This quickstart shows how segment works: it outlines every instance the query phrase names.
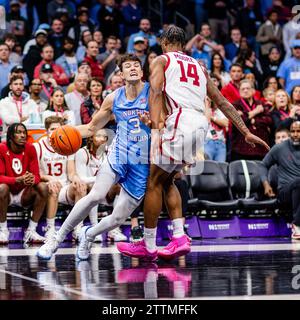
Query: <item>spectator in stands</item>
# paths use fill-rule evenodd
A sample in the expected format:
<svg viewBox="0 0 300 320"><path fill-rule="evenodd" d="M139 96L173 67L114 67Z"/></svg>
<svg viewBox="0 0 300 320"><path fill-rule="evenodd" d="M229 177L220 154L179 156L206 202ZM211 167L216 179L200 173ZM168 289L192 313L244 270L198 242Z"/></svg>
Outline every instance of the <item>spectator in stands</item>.
<svg viewBox="0 0 300 320"><path fill-rule="evenodd" d="M11 71L11 70L15 65L15 64L9 61L9 55L10 53L9 48L7 44L0 44L0 93L5 86L6 86L9 81L9 75Z"/></svg>
<svg viewBox="0 0 300 320"><path fill-rule="evenodd" d="M207 108L206 116L209 122L209 126L207 134L205 141L204 150L209 159L214 161L225 162L226 160L226 149L225 136L224 134L229 124L228 119L224 115L215 105L207 96L206 101L206 110Z"/></svg>
<svg viewBox="0 0 300 320"><path fill-rule="evenodd" d="M48 41L52 46L54 50L54 60L55 60L63 54L63 50L64 32L64 25L63 23L60 19L56 18L52 21L50 33L49 31L48 35Z"/></svg>
<svg viewBox="0 0 300 320"><path fill-rule="evenodd" d="M6 141L6 131L8 126L12 124L17 122L26 124L35 123L41 123L40 117L36 103L32 100L27 92L24 92L24 88L23 77L20 75L16 75L11 78L10 83L10 91L9 96L5 98L0 100L0 116L3 122L3 130L2 134L1 141Z"/></svg>
<svg viewBox="0 0 300 320"><path fill-rule="evenodd" d="M122 77L117 73L114 73L110 79L109 87L105 90L103 92L102 97L104 100L106 96L124 85L124 81Z"/></svg>
<svg viewBox="0 0 300 320"><path fill-rule="evenodd" d="M144 66L143 67L143 78L145 81L149 81L150 70L149 69L151 62L157 57L157 53L153 51L149 51L149 52L146 57Z"/></svg>
<svg viewBox="0 0 300 320"><path fill-rule="evenodd" d="M281 47L282 45L282 30L279 24L278 23L278 15L276 11L272 10L270 10L267 16L268 18L265 23L262 24L259 28L256 37L256 41L261 44L260 45L262 57L260 58L265 59L267 59L267 55L269 55L270 51L271 48L275 46L277 47Z"/></svg>
<svg viewBox="0 0 300 320"><path fill-rule="evenodd" d="M141 61L143 67L146 59L146 45L145 43L147 40L140 36L138 36L134 38L134 50L133 54L136 55Z"/></svg>
<svg viewBox="0 0 300 320"><path fill-rule="evenodd" d="M16 205L27 208L33 206L33 213L23 239L25 243L32 242L43 242L45 238L41 236L36 232L36 228L45 208L48 194L47 186L41 179L39 174L38 161L34 147L30 144L26 142L27 138L27 130L23 123L14 123L8 128L7 135L7 143L0 143L0 199L1 203L0 218L0 243L8 243L9 239L9 231L7 225L7 209L9 205Z"/></svg>
<svg viewBox="0 0 300 320"><path fill-rule="evenodd" d="M100 62L104 71L105 83L108 84L107 82L110 75L115 71L117 64L116 65L116 60L119 54L119 52L116 48L117 42L117 38L114 36L110 36L106 39L105 43L106 51L98 56L97 60Z"/></svg>
<svg viewBox="0 0 300 320"><path fill-rule="evenodd" d="M74 126L75 124L75 115L73 111L69 110L64 98L64 93L61 87L56 87L51 94L50 100L49 100L47 108L43 113L42 116L42 122L45 123L45 119L50 116L58 116L64 119L65 124L71 125Z"/></svg>
<svg viewBox="0 0 300 320"><path fill-rule="evenodd" d="M45 64L50 64L53 70L53 76L58 85L64 86L68 84L69 83L69 79L64 70L61 66L58 65L53 62L54 55L54 51L52 46L50 45L45 45L42 50L41 57L42 57L42 61L35 67L34 72L34 78L38 78L42 67Z"/></svg>
<svg viewBox="0 0 300 320"><path fill-rule="evenodd" d="M225 45L226 58L230 60L231 62L236 56L240 45L241 37L241 32L239 28L237 27L233 27L231 30L230 34L231 42Z"/></svg>
<svg viewBox="0 0 300 320"><path fill-rule="evenodd" d="M102 30L104 38L109 37L107 36L113 35L117 37L120 35L120 26L123 22L123 18L121 13L115 4L115 0L104 0L104 6L102 6L98 13L98 20Z"/></svg>
<svg viewBox="0 0 300 320"><path fill-rule="evenodd" d="M49 22L51 24L52 21L56 16L57 18L57 14L65 13L67 14L69 18L73 18L73 17L75 13L75 6L71 1L59 0L53 0L47 3L47 10Z"/></svg>
<svg viewBox="0 0 300 320"><path fill-rule="evenodd" d="M213 73L218 76L221 80L221 86L223 87L229 83L231 79L229 73L225 71L225 66L223 58L218 52L216 52L212 54L211 62L210 66L211 64L210 72Z"/></svg>
<svg viewBox="0 0 300 320"><path fill-rule="evenodd" d="M291 9L284 5L282 0L274 0L273 2L273 6L267 11L270 12L276 12L278 15L278 21L280 25L284 25L288 21L290 16L291 16ZM292 6L291 2L288 1L288 3ZM296 4L295 0L294 3Z"/></svg>
<svg viewBox="0 0 300 320"><path fill-rule="evenodd" d="M89 76L85 73L80 73L76 75L74 83L74 89L71 93L67 93L65 96L65 100L67 105L69 109L73 111L75 116L75 124L78 125L82 124L81 120L80 109L83 102L87 97L88 99L89 93L87 87L89 80Z"/></svg>
<svg viewBox="0 0 300 320"><path fill-rule="evenodd" d="M254 86L255 90L254 99L257 100L262 100L261 92L257 89L258 87L258 82L256 80L255 75L247 70L245 73L245 75L244 79L246 79L252 82Z"/></svg>
<svg viewBox="0 0 300 320"><path fill-rule="evenodd" d="M129 38L127 46L127 53L133 53L134 51L134 39L138 36L149 39L148 40L150 49L156 45L157 44L157 40L155 35L151 33L151 25L150 20L146 18L142 18L140 21L140 25L139 26L140 31L131 35Z"/></svg>
<svg viewBox="0 0 300 320"><path fill-rule="evenodd" d="M39 77L42 81L42 90L40 94L41 99L48 101L50 98L51 94L53 91L58 85L55 79L54 78L53 69L51 65L46 63L46 64L43 65L40 71L40 75Z"/></svg>
<svg viewBox="0 0 300 320"><path fill-rule="evenodd" d="M30 82L29 89L30 97L37 105L38 109L38 113L41 114L46 110L47 106L47 101L42 99L40 96L40 95L42 91L42 80L40 79L34 79Z"/></svg>
<svg viewBox="0 0 300 320"><path fill-rule="evenodd" d="M291 12L291 14L290 21L286 23L283 27L283 41L284 49L286 53L285 58L286 59L291 57L291 41L296 39L296 36L299 32L300 34L300 25L297 20L294 19L297 13L295 12Z"/></svg>
<svg viewBox="0 0 300 320"><path fill-rule="evenodd" d="M279 77L279 81L282 87L290 94L293 87L300 84L300 71L299 73L300 67L300 40L293 40L291 44L292 51L293 57L287 59L282 62L277 73L277 77Z"/></svg>
<svg viewBox="0 0 300 320"><path fill-rule="evenodd" d="M77 71L78 65L78 61L75 54L75 42L72 38L68 37L65 37L63 41L63 53L55 62L56 64L61 66L64 70L70 81L74 78Z"/></svg>
<svg viewBox="0 0 300 320"><path fill-rule="evenodd" d="M36 45L36 41L35 37L27 41L25 45L23 51L23 55L26 56L31 46L35 46ZM41 23L36 31L35 30L34 36L36 36L37 32L42 30L47 32L46 33L47 35L51 28L50 25L46 24L47 23L42 23L42 25ZM45 43L47 42L46 40Z"/></svg>
<svg viewBox="0 0 300 320"><path fill-rule="evenodd" d="M34 33L38 28L39 22L40 21L37 9L35 5L34 6L33 1L21 0L19 0L20 9L20 13L23 18L26 19L28 27L30 34Z"/></svg>
<svg viewBox="0 0 300 320"><path fill-rule="evenodd" d="M47 31L46 31L42 29L38 29L35 33L35 44L33 44L28 48L28 52L25 56L23 60L23 65L26 72L30 80L32 80L34 76L34 68L39 64L42 59L42 56L41 56L44 45L47 43L47 38L48 34Z"/></svg>
<svg viewBox="0 0 300 320"><path fill-rule="evenodd" d="M92 77L98 77L102 82L104 79L104 74L103 69L101 65L97 60L98 53L99 51L98 44L96 41L92 40L88 42L87 47L86 55L84 59L84 61L87 61L90 65L92 72Z"/></svg>
<svg viewBox="0 0 300 320"><path fill-rule="evenodd" d="M291 93L291 99L292 107L297 106L299 106L300 108L300 85L296 86L294 86Z"/></svg>
<svg viewBox="0 0 300 320"><path fill-rule="evenodd" d="M15 35L18 42L22 44L23 47L27 38L30 36L31 32L29 25L24 17L21 16L20 9L20 4L18 0L11 0L10 3L10 10L11 11L6 14L6 20L9 24L8 29L9 32Z"/></svg>
<svg viewBox="0 0 300 320"><path fill-rule="evenodd" d="M200 34L196 34L193 38L188 41L185 47L186 52L187 52L194 58L199 61L200 61L205 64L205 65L208 70L210 67L210 54L206 51L204 51L205 39Z"/></svg>
<svg viewBox="0 0 300 320"><path fill-rule="evenodd" d="M89 80L90 80L92 76L91 75L92 71L90 65L87 61L83 61L78 64L78 69L77 74L84 73L87 75ZM73 81L67 88L66 92L68 93L72 92L75 88L75 85Z"/></svg>
<svg viewBox="0 0 300 320"><path fill-rule="evenodd" d="M255 90L252 82L248 80L242 80L239 88L241 99L234 103L235 108L237 109L250 131L251 132L258 136L269 145L272 122L272 119L267 110L265 110L261 102L254 99ZM244 143L242 134L234 127L232 129L232 144L231 161L243 159L250 160L261 160L265 155L267 150L263 147L257 146L253 148L249 145L249 146Z"/></svg>
<svg viewBox="0 0 300 320"><path fill-rule="evenodd" d="M7 97L10 91L10 80L13 76L17 75L21 75L23 79L24 85L26 88L28 84L28 79L24 70L22 66L21 65L17 65L12 68L10 73L9 76L9 83L2 89L1 94L1 99Z"/></svg>
<svg viewBox="0 0 300 320"><path fill-rule="evenodd" d="M139 24L142 17L142 12L137 0L129 0L127 5L125 5L122 9L122 13L124 21L125 30L124 31L124 37L128 37L132 34L137 33L139 29Z"/></svg>
<svg viewBox="0 0 300 320"><path fill-rule="evenodd" d="M262 64L263 74L264 77L268 77L271 76L276 77L277 72L279 68L281 61L281 51L276 47L272 47L269 49L268 56Z"/></svg>
<svg viewBox="0 0 300 320"><path fill-rule="evenodd" d="M78 20L74 26L69 30L68 35L68 36L74 40L76 44L80 44L81 45L80 41L82 34L83 31L89 30L91 34L93 33L94 29L94 24L89 20L88 9L87 7L81 5L78 7L77 20Z"/></svg>
<svg viewBox="0 0 300 320"><path fill-rule="evenodd" d="M10 62L17 64L21 64L22 62L22 56L21 56L15 52L14 51L15 46L17 42L17 41L16 37L12 34L10 33L6 33L3 38L3 42L8 45L8 46L10 50L9 58Z"/></svg>
<svg viewBox="0 0 300 320"><path fill-rule="evenodd" d="M284 128L278 128L275 133L275 144L278 144L290 138L290 131L288 129Z"/></svg>
<svg viewBox="0 0 300 320"><path fill-rule="evenodd" d="M274 90L275 91L279 90L281 87L281 86L278 80L275 76L270 76L266 78L263 85L263 88L270 88Z"/></svg>
<svg viewBox="0 0 300 320"><path fill-rule="evenodd" d="M205 3L205 8L207 9L208 19L209 24L211 27L212 39L217 40L221 42L225 41L228 34L228 25L227 10L229 9L229 5L228 1L210 0L206 0Z"/></svg>
<svg viewBox="0 0 300 320"><path fill-rule="evenodd" d="M286 91L282 90L284 89L278 89L280 90L276 91L275 96L274 108L271 114L273 121L274 128L276 129L280 127L287 128L289 128L293 120L300 118L300 107L297 107L291 108L291 104L289 96Z"/></svg>
<svg viewBox="0 0 300 320"><path fill-rule="evenodd" d="M56 116L52 116L45 118L45 127L47 131L47 136L41 138L38 142L34 144L37 154L39 165L41 180L47 182L49 194L47 202L47 223L45 235L47 239L52 236L55 231L55 217L57 212L58 204L59 203L67 205L74 205L75 201L77 201L86 194L86 186L77 173L75 165L75 155L67 156L63 156L54 152L54 151L49 141L49 138L52 132L64 124L63 118Z"/></svg>
<svg viewBox="0 0 300 320"><path fill-rule="evenodd" d="M230 76L231 80L227 85L222 88L221 92L226 99L231 103L233 103L239 99L240 99L240 91L239 93L240 82L244 76L243 69L241 65L235 63L231 65L230 70Z"/></svg>
<svg viewBox="0 0 300 320"><path fill-rule="evenodd" d="M98 44L99 50L99 54L104 53L106 50L105 43L104 45L103 35L101 31L100 30L96 30L96 32L95 30L92 36L92 39L96 41Z"/></svg>
<svg viewBox="0 0 300 320"><path fill-rule="evenodd" d="M88 42L93 40L93 38L91 32L88 30L86 30L82 32L81 39L81 45L79 45L76 51L76 57L79 63L83 61L86 54L87 46Z"/></svg>
<svg viewBox="0 0 300 320"><path fill-rule="evenodd" d="M93 78L87 83L87 88L90 93L89 97L83 101L80 107L80 112L81 122L82 124L86 124L90 122L94 113L100 110L102 102L102 93L104 89L104 84L97 78Z"/></svg>
<svg viewBox="0 0 300 320"><path fill-rule="evenodd" d="M202 23L199 34L204 38L204 45L203 50L211 55L214 50L217 51L217 47L216 49L217 44L212 37L210 24L206 23Z"/></svg>
<svg viewBox="0 0 300 320"><path fill-rule="evenodd" d="M262 173L262 180L266 194L273 198L274 192L267 179L268 173L268 169L275 164L278 166L277 171L278 176L277 197L280 203L285 206L292 209L293 218L292 233L292 239L300 240L300 183L300 168L298 160L300 157L300 121L294 121L290 127L290 138L274 146L266 155L262 162L264 169Z"/></svg>
<svg viewBox="0 0 300 320"><path fill-rule="evenodd" d="M264 107L268 109L270 112L272 108L273 110L273 106L275 102L275 90L271 88L265 88L263 91L264 103Z"/></svg>

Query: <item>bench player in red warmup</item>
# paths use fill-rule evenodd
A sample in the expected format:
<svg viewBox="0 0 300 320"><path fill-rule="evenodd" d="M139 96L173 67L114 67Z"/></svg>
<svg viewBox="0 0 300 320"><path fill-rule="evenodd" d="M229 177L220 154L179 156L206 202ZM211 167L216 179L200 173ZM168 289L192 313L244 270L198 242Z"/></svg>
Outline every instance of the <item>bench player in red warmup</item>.
<svg viewBox="0 0 300 320"><path fill-rule="evenodd" d="M204 114L205 108L204 101L207 94L225 115L238 129L245 136L245 141L255 147L255 144L260 144L269 149L267 144L249 131L239 114L229 101L225 99L209 77L204 66L191 57L183 53L185 42L185 33L180 27L171 26L161 35L161 44L164 54L156 58L150 66L150 114L152 131L151 140L152 161L144 203L144 240L134 243L118 243L117 246L120 252L126 255L148 260L156 260L157 256L169 260L190 252L191 241L184 233L180 195L173 181L174 175L186 165L195 163L195 157L204 142L208 127L208 121ZM170 243L161 251L157 251L156 242L157 221L161 211L163 195L169 204L168 213L172 217L173 237ZM160 114L163 110L167 116L161 137L159 131Z"/></svg>

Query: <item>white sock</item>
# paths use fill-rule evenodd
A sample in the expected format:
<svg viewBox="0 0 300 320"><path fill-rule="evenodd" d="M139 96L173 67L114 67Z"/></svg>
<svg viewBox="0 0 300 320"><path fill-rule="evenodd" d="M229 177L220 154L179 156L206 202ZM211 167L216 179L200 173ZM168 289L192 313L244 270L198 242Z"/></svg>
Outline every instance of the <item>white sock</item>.
<svg viewBox="0 0 300 320"><path fill-rule="evenodd" d="M7 220L4 222L0 223L0 229L3 229L1 230L6 229L7 229Z"/></svg>
<svg viewBox="0 0 300 320"><path fill-rule="evenodd" d="M156 238L157 228L148 228L144 227L144 238L146 246L147 249L151 252L155 251L157 249L156 244Z"/></svg>
<svg viewBox="0 0 300 320"><path fill-rule="evenodd" d="M55 226L55 218L48 218L46 219L47 223L47 227L48 226L52 228L56 227Z"/></svg>
<svg viewBox="0 0 300 320"><path fill-rule="evenodd" d="M183 220L182 218L178 218L173 220L172 219L173 233L173 237L178 238L184 235L184 231Z"/></svg>
<svg viewBox="0 0 300 320"><path fill-rule="evenodd" d="M35 231L37 227L38 223L33 221L33 220L30 219L29 223L28 228L29 229L33 231Z"/></svg>

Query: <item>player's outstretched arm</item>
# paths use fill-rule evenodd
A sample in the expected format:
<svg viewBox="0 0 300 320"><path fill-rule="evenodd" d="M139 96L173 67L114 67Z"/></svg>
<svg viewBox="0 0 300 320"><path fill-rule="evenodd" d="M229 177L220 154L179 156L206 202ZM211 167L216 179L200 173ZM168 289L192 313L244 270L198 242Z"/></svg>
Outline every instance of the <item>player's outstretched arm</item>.
<svg viewBox="0 0 300 320"><path fill-rule="evenodd" d="M152 129L159 129L160 125L161 113L163 109L164 103L163 93L164 75L164 68L166 63L165 59L161 57L157 57L150 65L150 95L149 100L150 112L150 116Z"/></svg>
<svg viewBox="0 0 300 320"><path fill-rule="evenodd" d="M96 131L103 128L110 120L111 115L112 113L112 109L114 97L114 92L110 94L109 94L104 100L99 111L93 116L91 122L85 125L81 125L76 127L79 131L83 138L89 137L95 134Z"/></svg>
<svg viewBox="0 0 300 320"><path fill-rule="evenodd" d="M254 148L255 144L260 144L264 146L268 151L270 148L264 141L258 137L252 134L247 127L239 114L232 104L225 98L211 80L209 76L207 76L207 93L211 100L215 102L218 107L224 114L227 118L231 120L236 127L245 137L245 141L250 144L251 144Z"/></svg>

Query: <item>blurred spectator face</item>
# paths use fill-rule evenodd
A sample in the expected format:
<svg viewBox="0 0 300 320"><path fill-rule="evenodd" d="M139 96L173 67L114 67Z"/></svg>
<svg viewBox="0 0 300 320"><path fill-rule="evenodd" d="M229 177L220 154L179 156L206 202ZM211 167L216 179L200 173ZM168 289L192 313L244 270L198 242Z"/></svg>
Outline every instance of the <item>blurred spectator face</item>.
<svg viewBox="0 0 300 320"><path fill-rule="evenodd" d="M151 24L149 20L147 19L142 19L140 22L140 30L141 30L146 33L148 33L149 32L151 28Z"/></svg>
<svg viewBox="0 0 300 320"><path fill-rule="evenodd" d="M112 50L116 49L117 41L113 39L108 39L108 41L106 43L106 48L108 51L112 51Z"/></svg>
<svg viewBox="0 0 300 320"><path fill-rule="evenodd" d="M231 36L232 42L236 43L240 43L241 39L241 33L239 29L233 29L231 32Z"/></svg>
<svg viewBox="0 0 300 320"><path fill-rule="evenodd" d="M98 130L95 134L94 136L93 134L93 144L96 148L99 147L104 144L108 141L108 137L104 129L102 129Z"/></svg>
<svg viewBox="0 0 300 320"><path fill-rule="evenodd" d="M292 50L293 56L298 59L300 59L300 47L294 47Z"/></svg>
<svg viewBox="0 0 300 320"><path fill-rule="evenodd" d="M39 35L35 37L37 44L41 47L43 47L47 42L47 37L45 35L41 34L39 34Z"/></svg>
<svg viewBox="0 0 300 320"><path fill-rule="evenodd" d="M271 62L275 62L279 61L280 57L280 53L278 49L277 48L273 48L269 54L269 59Z"/></svg>
<svg viewBox="0 0 300 320"><path fill-rule="evenodd" d="M63 22L57 19L54 19L52 23L51 29L52 29L54 33L58 33L58 34L62 32L64 27L63 23L61 23Z"/></svg>
<svg viewBox="0 0 300 320"><path fill-rule="evenodd" d="M209 38L211 35L211 29L209 25L205 24L203 25L202 25L200 33L204 38Z"/></svg>
<svg viewBox="0 0 300 320"><path fill-rule="evenodd" d="M6 45L0 45L0 60L3 61L8 61L10 52L8 46Z"/></svg>
<svg viewBox="0 0 300 320"><path fill-rule="evenodd" d="M99 47L97 42L95 41L91 41L88 43L87 50L87 55L88 55L91 57L97 58L96 57L99 52Z"/></svg>
<svg viewBox="0 0 300 320"><path fill-rule="evenodd" d="M13 95L17 97L21 97L22 93L24 90L24 84L22 80L20 79L18 79L14 81L10 84L10 90L12 91Z"/></svg>
<svg viewBox="0 0 300 320"><path fill-rule="evenodd" d="M14 13L14 14L19 12L20 10L20 5L18 4L14 4L12 5L11 6L11 12Z"/></svg>
<svg viewBox="0 0 300 320"><path fill-rule="evenodd" d="M91 96L97 97L101 96L103 90L103 86L102 85L99 81L92 80L90 86L90 92Z"/></svg>
<svg viewBox="0 0 300 320"><path fill-rule="evenodd" d="M111 82L111 90L113 91L123 86L124 84L124 82L120 75L114 75L113 77L112 75Z"/></svg>
<svg viewBox="0 0 300 320"><path fill-rule="evenodd" d="M292 101L295 103L300 103L300 86L298 86L294 88L292 97Z"/></svg>
<svg viewBox="0 0 300 320"><path fill-rule="evenodd" d="M278 20L278 14L276 12L272 12L269 17L269 20L274 24L276 24Z"/></svg>
<svg viewBox="0 0 300 320"><path fill-rule="evenodd" d="M50 71L46 72L40 72L40 78L43 82L48 83L49 83L49 80L53 78L53 72L49 72Z"/></svg>
<svg viewBox="0 0 300 320"><path fill-rule="evenodd" d="M213 59L213 63L214 67L220 68L222 64L222 61L219 55L215 54L217 55L214 55Z"/></svg>
<svg viewBox="0 0 300 320"><path fill-rule="evenodd" d="M291 139L294 145L299 145L300 143L300 122L298 121L295 122L291 125L290 130Z"/></svg>
<svg viewBox="0 0 300 320"><path fill-rule="evenodd" d="M288 139L289 139L289 135L287 131L283 130L285 131L280 131L276 132L275 137L275 144L278 144Z"/></svg>
<svg viewBox="0 0 300 320"><path fill-rule="evenodd" d="M44 47L41 55L44 60L47 61L53 61L54 55L54 51L52 47L51 46L48 46Z"/></svg>
<svg viewBox="0 0 300 320"><path fill-rule="evenodd" d="M87 86L89 78L87 74L85 73L79 73L75 79L74 86L75 84L75 89L80 92L83 92L87 90Z"/></svg>
<svg viewBox="0 0 300 320"><path fill-rule="evenodd" d="M246 0L246 6L250 8L253 8L255 4L255 0Z"/></svg>
<svg viewBox="0 0 300 320"><path fill-rule="evenodd" d="M103 35L101 31L95 31L93 34L93 40L94 40L99 44L103 42Z"/></svg>
<svg viewBox="0 0 300 320"><path fill-rule="evenodd" d="M144 41L138 41L134 43L134 49L135 51L140 52L144 51L146 48Z"/></svg>
<svg viewBox="0 0 300 320"><path fill-rule="evenodd" d="M105 0L105 5L108 6L113 7L115 5L115 1L113 0Z"/></svg>
<svg viewBox="0 0 300 320"><path fill-rule="evenodd" d="M41 93L42 89L42 81L39 79L34 79L31 84L29 89L31 93L33 93L37 95L39 95Z"/></svg>
<svg viewBox="0 0 300 320"><path fill-rule="evenodd" d="M11 51L12 51L16 43L14 39L10 38L9 38L5 40L5 45L6 43Z"/></svg>
<svg viewBox="0 0 300 320"><path fill-rule="evenodd" d="M151 52L148 57L148 64L150 65L153 60L157 57L157 54L155 52Z"/></svg>
<svg viewBox="0 0 300 320"><path fill-rule="evenodd" d="M275 77L271 77L268 81L267 87L270 88L274 89L276 92L278 89L278 83Z"/></svg>
<svg viewBox="0 0 300 320"><path fill-rule="evenodd" d="M83 73L87 74L90 79L91 75L91 69L90 65L86 64L81 65L78 69L78 73Z"/></svg>
<svg viewBox="0 0 300 320"><path fill-rule="evenodd" d="M240 50L247 50L249 46L248 43L247 38L245 37L241 37L240 44Z"/></svg>
<svg viewBox="0 0 300 320"><path fill-rule="evenodd" d="M67 39L64 41L63 48L64 52L69 53L69 54L73 52L74 51L74 47L73 43L69 41Z"/></svg>
<svg viewBox="0 0 300 320"><path fill-rule="evenodd" d="M278 90L275 94L275 105L278 110L281 109L285 109L288 105L288 97L287 93L283 90Z"/></svg>
<svg viewBox="0 0 300 320"><path fill-rule="evenodd" d="M243 71L241 67L237 66L233 66L230 70L230 76L233 82L234 81L240 81L243 77Z"/></svg>
<svg viewBox="0 0 300 320"><path fill-rule="evenodd" d="M254 84L252 85L254 85L256 81L255 76L253 73L248 73L247 75L246 73L245 79L246 79L250 81L252 81L250 82Z"/></svg>
<svg viewBox="0 0 300 320"><path fill-rule="evenodd" d="M81 11L78 17L79 22L85 24L83 23L87 23L89 17L88 16L88 10L86 7L85 10Z"/></svg>
<svg viewBox="0 0 300 320"><path fill-rule="evenodd" d="M51 100L52 104L58 107L62 106L64 103L64 93L60 90L56 90L58 91L55 91L51 98Z"/></svg>
<svg viewBox="0 0 300 320"><path fill-rule="evenodd" d="M253 88L250 83L245 82L240 85L240 94L241 98L248 99L249 99L253 96L255 92Z"/></svg>
<svg viewBox="0 0 300 320"><path fill-rule="evenodd" d="M271 89L266 89L266 93L265 93L264 97L266 100L268 102L273 105L275 100L275 90L274 90L270 88Z"/></svg>
<svg viewBox="0 0 300 320"><path fill-rule="evenodd" d="M214 84L218 89L220 85L220 81L215 77L211 77L211 79Z"/></svg>
<svg viewBox="0 0 300 320"><path fill-rule="evenodd" d="M92 35L90 31L89 30L85 30L87 31L84 31L82 35L83 43L83 44L87 44L89 41L93 40L92 37Z"/></svg>

